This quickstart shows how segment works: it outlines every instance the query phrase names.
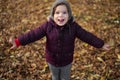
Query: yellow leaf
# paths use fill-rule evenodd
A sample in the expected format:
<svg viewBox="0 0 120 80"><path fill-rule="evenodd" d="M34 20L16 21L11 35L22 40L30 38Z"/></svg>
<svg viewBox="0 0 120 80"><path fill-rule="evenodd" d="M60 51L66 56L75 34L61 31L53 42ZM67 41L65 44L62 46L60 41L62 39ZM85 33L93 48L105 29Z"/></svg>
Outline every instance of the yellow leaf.
<svg viewBox="0 0 120 80"><path fill-rule="evenodd" d="M94 64L91 64L83 66L86 68L87 67L92 67L93 65Z"/></svg>
<svg viewBox="0 0 120 80"><path fill-rule="evenodd" d="M48 65L46 64L45 63L44 70L43 68L42 72L47 72L49 69Z"/></svg>
<svg viewBox="0 0 120 80"><path fill-rule="evenodd" d="M14 58L16 56L12 55L11 54L10 58Z"/></svg>
<svg viewBox="0 0 120 80"><path fill-rule="evenodd" d="M120 59L120 54L117 54L119 61Z"/></svg>
<svg viewBox="0 0 120 80"><path fill-rule="evenodd" d="M102 62L104 62L104 61L101 57L97 57L98 60Z"/></svg>
<svg viewBox="0 0 120 80"><path fill-rule="evenodd" d="M89 45L86 43L84 43L84 46L87 47Z"/></svg>
<svg viewBox="0 0 120 80"><path fill-rule="evenodd" d="M48 0L44 0L44 2L48 2Z"/></svg>
<svg viewBox="0 0 120 80"><path fill-rule="evenodd" d="M28 24L28 20L26 19L22 19L22 21L21 22L26 24L27 22Z"/></svg>
<svg viewBox="0 0 120 80"><path fill-rule="evenodd" d="M86 16L85 19L87 21L93 18L91 17L93 16Z"/></svg>
<svg viewBox="0 0 120 80"><path fill-rule="evenodd" d="M112 39L110 39L109 44L109 45L113 47L115 45L115 41Z"/></svg>
<svg viewBox="0 0 120 80"><path fill-rule="evenodd" d="M105 78L103 77L101 77L100 80L105 80Z"/></svg>

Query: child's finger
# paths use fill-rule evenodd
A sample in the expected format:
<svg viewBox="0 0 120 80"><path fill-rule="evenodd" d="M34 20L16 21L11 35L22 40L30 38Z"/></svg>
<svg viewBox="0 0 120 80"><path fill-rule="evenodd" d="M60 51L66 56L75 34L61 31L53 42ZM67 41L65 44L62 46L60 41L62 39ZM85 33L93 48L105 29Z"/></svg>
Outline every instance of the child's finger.
<svg viewBox="0 0 120 80"><path fill-rule="evenodd" d="M12 38L10 38L8 42L11 43L12 42Z"/></svg>
<svg viewBox="0 0 120 80"><path fill-rule="evenodd" d="M12 50L16 48L16 46L14 45L9 49Z"/></svg>
<svg viewBox="0 0 120 80"><path fill-rule="evenodd" d="M10 37L9 42L9 43L13 44L14 42L14 41L13 37Z"/></svg>
<svg viewBox="0 0 120 80"><path fill-rule="evenodd" d="M108 50L110 50L110 45L106 44L103 46L103 49Z"/></svg>

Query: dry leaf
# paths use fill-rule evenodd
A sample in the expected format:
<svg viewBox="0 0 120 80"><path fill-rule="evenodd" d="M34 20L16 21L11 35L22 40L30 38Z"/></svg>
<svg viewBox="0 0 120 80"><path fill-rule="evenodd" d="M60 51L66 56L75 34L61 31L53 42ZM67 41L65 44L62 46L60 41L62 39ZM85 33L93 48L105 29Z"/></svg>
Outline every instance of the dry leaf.
<svg viewBox="0 0 120 80"><path fill-rule="evenodd" d="M115 40L114 39L110 39L109 43L108 44L112 47L116 46L115 45Z"/></svg>
<svg viewBox="0 0 120 80"><path fill-rule="evenodd" d="M107 80L103 77L101 77L100 80Z"/></svg>
<svg viewBox="0 0 120 80"><path fill-rule="evenodd" d="M118 59L120 60L120 54L117 54Z"/></svg>
<svg viewBox="0 0 120 80"><path fill-rule="evenodd" d="M43 72L44 72L44 73L48 71L49 69L49 68L47 64L43 67L45 68L41 71Z"/></svg>
<svg viewBox="0 0 120 80"><path fill-rule="evenodd" d="M97 57L98 60L102 62L104 62L104 61L101 57Z"/></svg>

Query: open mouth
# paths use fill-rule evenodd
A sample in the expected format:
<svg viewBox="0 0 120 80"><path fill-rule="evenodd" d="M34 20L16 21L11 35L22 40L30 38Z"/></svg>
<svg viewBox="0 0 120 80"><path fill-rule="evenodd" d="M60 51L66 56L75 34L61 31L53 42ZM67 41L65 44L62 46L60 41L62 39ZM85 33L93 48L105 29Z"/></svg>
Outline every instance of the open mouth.
<svg viewBox="0 0 120 80"><path fill-rule="evenodd" d="M64 22L64 19L58 19L59 22Z"/></svg>

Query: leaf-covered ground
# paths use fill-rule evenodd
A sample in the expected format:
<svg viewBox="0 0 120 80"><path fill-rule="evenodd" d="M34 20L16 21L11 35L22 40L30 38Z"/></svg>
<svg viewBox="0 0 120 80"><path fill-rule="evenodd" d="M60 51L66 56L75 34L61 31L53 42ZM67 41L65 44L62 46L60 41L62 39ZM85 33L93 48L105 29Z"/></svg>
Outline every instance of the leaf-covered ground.
<svg viewBox="0 0 120 80"><path fill-rule="evenodd" d="M11 46L8 42L9 39L12 35L12 37L16 37L29 31L40 25L45 21L46 21L48 15L52 4L54 0L0 0L0 80L51 80L51 76L46 62L45 59L44 53L45 43L45 38L42 39L36 42L23 46L20 47L15 50L10 50L10 46ZM84 28L89 31L101 38L107 43L109 43L112 47L110 51L105 51L101 49L97 49L77 39L76 41L75 48L74 60L73 63L71 76L71 80L120 80L120 1L118 0L69 0L70 3L75 17L75 20Z"/></svg>

